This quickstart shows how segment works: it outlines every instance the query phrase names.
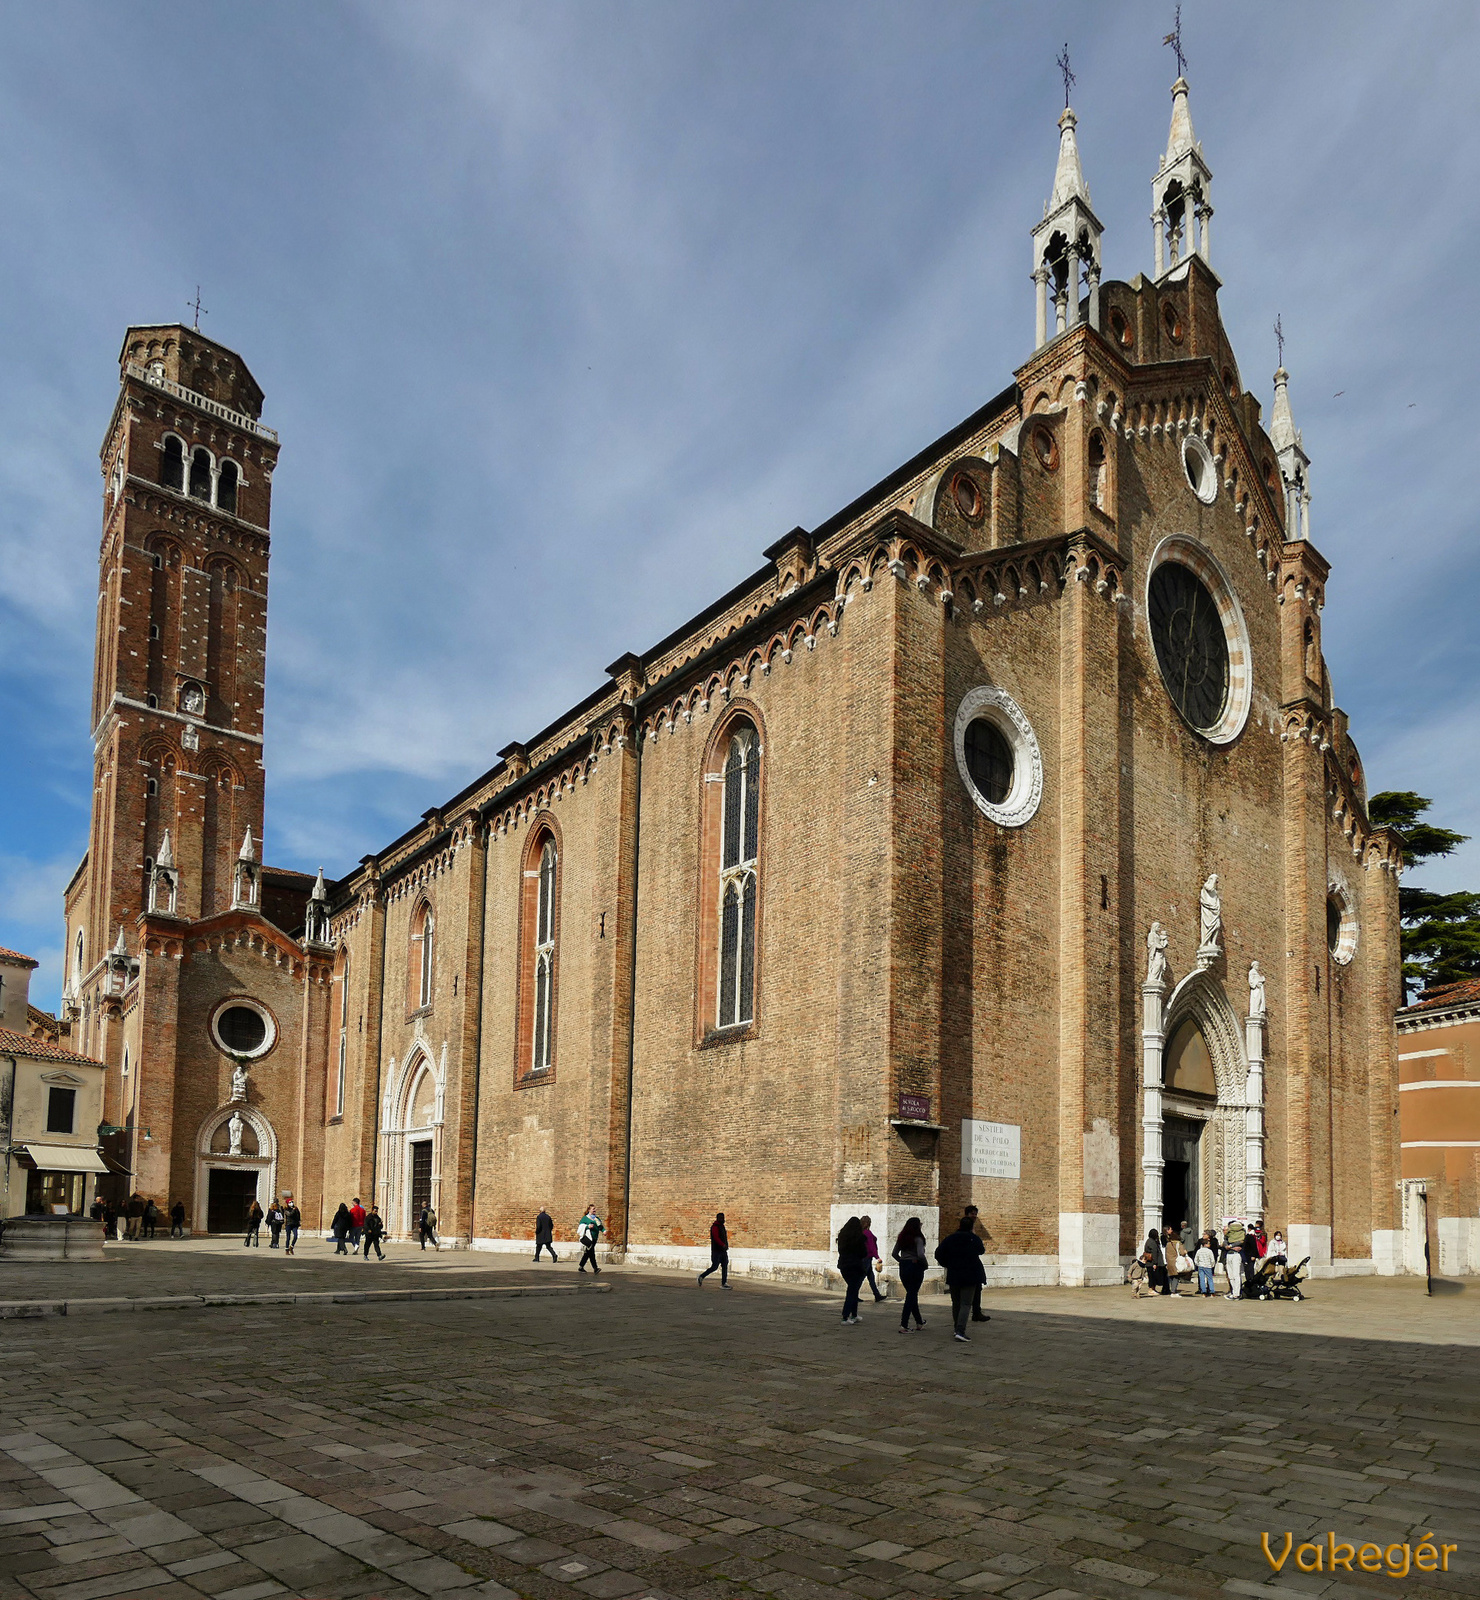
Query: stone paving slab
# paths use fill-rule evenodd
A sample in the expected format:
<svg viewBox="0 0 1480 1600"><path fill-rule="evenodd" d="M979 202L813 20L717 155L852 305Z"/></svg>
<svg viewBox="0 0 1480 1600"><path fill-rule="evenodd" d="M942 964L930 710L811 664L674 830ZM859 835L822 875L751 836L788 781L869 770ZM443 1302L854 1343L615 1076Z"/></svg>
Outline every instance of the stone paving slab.
<svg viewBox="0 0 1480 1600"><path fill-rule="evenodd" d="M200 1310L213 1307L320 1306L541 1296L608 1292L610 1285L599 1281L587 1284L505 1284L474 1286L462 1285L411 1290L366 1290L303 1294L219 1295L86 1299L16 1302L0 1300L0 1320L34 1319L38 1317L176 1310Z"/></svg>
<svg viewBox="0 0 1480 1600"><path fill-rule="evenodd" d="M1472 1378L1480 1294L1430 1302L1419 1287L1350 1279L1322 1285L1304 1306L1129 1306L1118 1291L993 1291L993 1320L956 1345L937 1310L924 1333L900 1337L893 1306L867 1306L859 1327L841 1327L836 1296L751 1284L727 1295L696 1289L691 1279L614 1269L599 1294L239 1305L118 1323L112 1317L0 1324L0 1600L174 1600L202 1595L315 1600L481 1594L526 1600L881 1600L1003 1594L1021 1600L1180 1595L1454 1596L1480 1593L1480 1388ZM1423 1531L1461 1547L1448 1572L1390 1577L1269 1570L1258 1536L1410 1542ZM1394 1325L1403 1337L1363 1337Z"/></svg>

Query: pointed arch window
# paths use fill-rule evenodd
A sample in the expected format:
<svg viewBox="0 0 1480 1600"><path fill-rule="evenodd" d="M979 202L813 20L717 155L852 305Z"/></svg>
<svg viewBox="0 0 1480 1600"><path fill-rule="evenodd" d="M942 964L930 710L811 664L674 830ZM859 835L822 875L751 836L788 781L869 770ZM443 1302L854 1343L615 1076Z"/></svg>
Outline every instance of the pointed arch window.
<svg viewBox="0 0 1480 1600"><path fill-rule="evenodd" d="M341 954L339 1021L336 1068L336 1081L333 1116L343 1118L346 1099L348 1021L349 1017L351 956L347 950Z"/></svg>
<svg viewBox="0 0 1480 1600"><path fill-rule="evenodd" d="M407 985L408 1009L412 1011L431 1008L434 997L435 955L435 916L432 906L423 901L412 915L407 964Z"/></svg>
<svg viewBox="0 0 1480 1600"><path fill-rule="evenodd" d="M759 896L759 862L761 745L756 727L748 722L738 722L730 730L718 784L720 799L718 872L708 891L717 897L717 974L712 1026L723 1030L754 1022L757 928Z"/></svg>
<svg viewBox="0 0 1480 1600"><path fill-rule="evenodd" d="M530 1070L534 1073L548 1072L552 1064L553 1010L555 948L555 902L557 863L554 842L547 838L541 851L537 883L534 1024Z"/></svg>
<svg viewBox="0 0 1480 1600"><path fill-rule="evenodd" d="M553 820L542 817L532 830L523 858L519 929L518 1022L516 1045L516 1086L553 1082L555 1076L559 997L559 951L561 912L561 842Z"/></svg>

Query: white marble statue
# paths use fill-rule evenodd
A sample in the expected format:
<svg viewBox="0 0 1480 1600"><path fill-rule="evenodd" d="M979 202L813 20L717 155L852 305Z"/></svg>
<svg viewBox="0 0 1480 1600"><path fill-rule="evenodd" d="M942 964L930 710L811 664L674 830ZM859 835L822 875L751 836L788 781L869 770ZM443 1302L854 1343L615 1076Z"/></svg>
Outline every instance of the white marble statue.
<svg viewBox="0 0 1480 1600"><path fill-rule="evenodd" d="M229 1146L229 1153L234 1156L239 1156L243 1153L242 1148L245 1123L239 1112L233 1112L228 1124Z"/></svg>
<svg viewBox="0 0 1480 1600"><path fill-rule="evenodd" d="M1221 898L1218 892L1218 875L1212 872L1205 881L1199 895L1201 933L1200 952L1217 952L1220 947L1219 939L1222 927L1221 908Z"/></svg>
<svg viewBox="0 0 1480 1600"><path fill-rule="evenodd" d="M1147 984L1165 984L1168 973L1168 962L1166 954L1169 943L1169 936L1158 920L1151 924L1147 937L1148 958L1146 980Z"/></svg>
<svg viewBox="0 0 1480 1600"><path fill-rule="evenodd" d="M247 1100L248 1086L248 1073L245 1063L238 1062L232 1073L231 1088L231 1102L238 1102Z"/></svg>
<svg viewBox="0 0 1480 1600"><path fill-rule="evenodd" d="M1249 1007L1249 1017L1254 1018L1264 1018L1267 1012L1266 979L1256 959L1250 966L1248 980L1250 994Z"/></svg>

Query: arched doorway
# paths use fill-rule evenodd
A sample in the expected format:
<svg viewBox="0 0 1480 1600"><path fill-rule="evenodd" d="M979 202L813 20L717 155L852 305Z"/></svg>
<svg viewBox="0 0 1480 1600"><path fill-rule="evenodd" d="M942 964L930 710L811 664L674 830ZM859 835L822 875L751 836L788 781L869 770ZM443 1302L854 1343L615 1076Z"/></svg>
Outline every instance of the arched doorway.
<svg viewBox="0 0 1480 1600"><path fill-rule="evenodd" d="M276 1192L278 1142L270 1122L257 1110L239 1102L219 1109L203 1122L197 1142L193 1234L243 1232L247 1214L254 1198L265 1210Z"/></svg>
<svg viewBox="0 0 1480 1600"><path fill-rule="evenodd" d="M1251 1204L1251 1196L1262 1193L1262 1070L1251 1073L1244 1026L1234 1012L1221 983L1211 972L1202 967L1188 975L1167 999L1154 1073L1148 1060L1145 1164L1149 1193L1156 1196L1146 1226L1189 1223L1197 1230L1222 1226L1227 1216L1250 1217L1263 1207Z"/></svg>
<svg viewBox="0 0 1480 1600"><path fill-rule="evenodd" d="M388 1232L394 1237L411 1237L422 1208L429 1206L440 1214L441 1161L444 1074L423 1050L415 1050L400 1070L394 1073L383 1111L383 1172L380 1201Z"/></svg>

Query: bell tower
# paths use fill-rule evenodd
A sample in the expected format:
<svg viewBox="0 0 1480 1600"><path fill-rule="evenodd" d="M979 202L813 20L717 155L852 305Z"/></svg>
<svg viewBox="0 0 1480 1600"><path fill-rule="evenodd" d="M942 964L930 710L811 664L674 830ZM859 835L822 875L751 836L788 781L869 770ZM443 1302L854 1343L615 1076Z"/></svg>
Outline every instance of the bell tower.
<svg viewBox="0 0 1480 1600"><path fill-rule="evenodd" d="M1081 285L1088 284L1087 322L1097 330L1100 325L1099 297L1102 225L1093 212L1077 146L1075 113L1067 103L1059 120L1060 146L1051 198L1045 204L1043 220L1033 229L1034 280L1036 288L1035 349L1081 321ZM1053 307L1052 328L1048 310Z"/></svg>
<svg viewBox="0 0 1480 1600"><path fill-rule="evenodd" d="M1154 279L1158 281L1196 253L1210 266L1210 225L1213 209L1209 199L1212 175L1193 131L1189 101L1189 83L1180 73L1171 90L1173 106L1167 147L1153 184Z"/></svg>
<svg viewBox="0 0 1480 1600"><path fill-rule="evenodd" d="M263 696L271 479L278 452L277 434L260 422L263 393L239 356L189 326L175 324L129 327L120 356L120 391L101 451L104 494L92 715L95 776L85 891L69 901L69 955L79 990L107 953L120 925L129 941L139 914L150 909L193 921L231 908L237 848L248 829L261 838L263 818Z"/></svg>

